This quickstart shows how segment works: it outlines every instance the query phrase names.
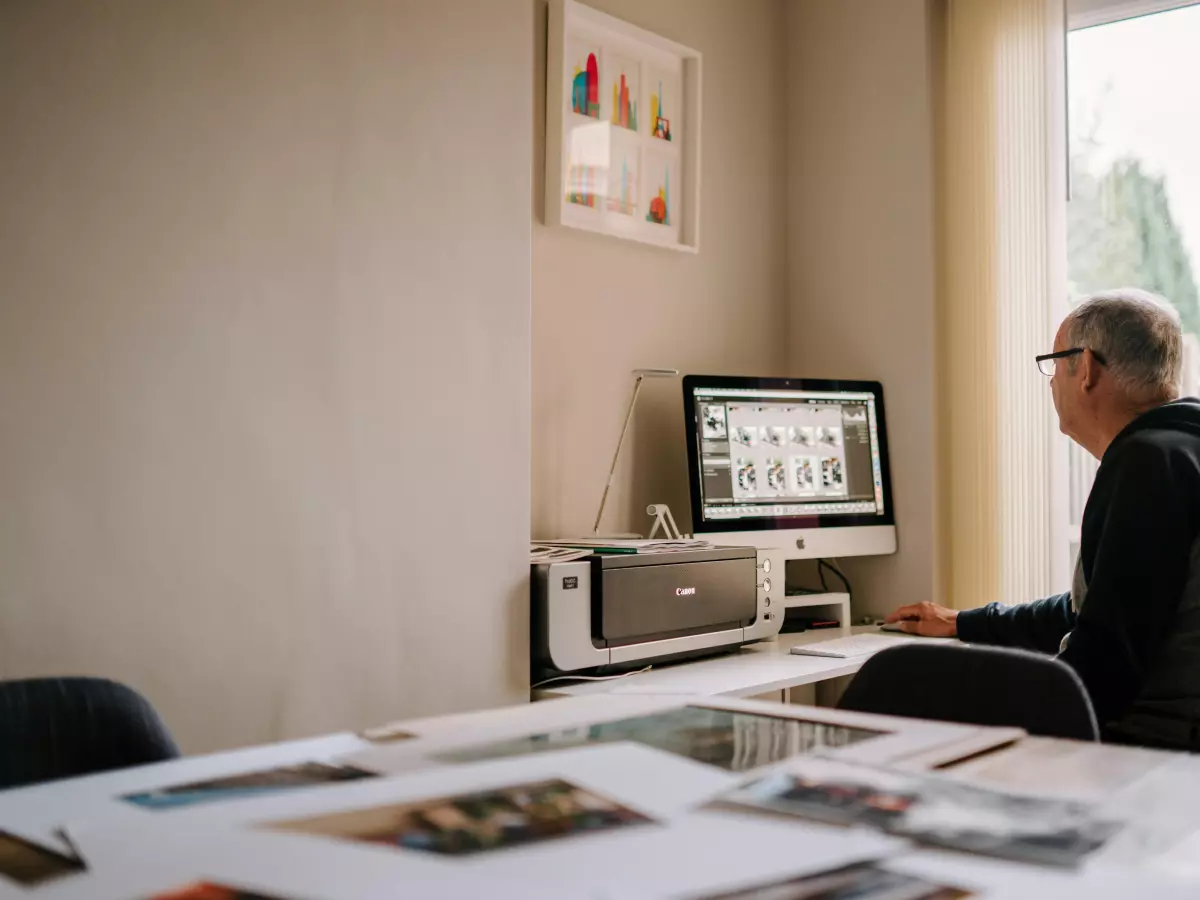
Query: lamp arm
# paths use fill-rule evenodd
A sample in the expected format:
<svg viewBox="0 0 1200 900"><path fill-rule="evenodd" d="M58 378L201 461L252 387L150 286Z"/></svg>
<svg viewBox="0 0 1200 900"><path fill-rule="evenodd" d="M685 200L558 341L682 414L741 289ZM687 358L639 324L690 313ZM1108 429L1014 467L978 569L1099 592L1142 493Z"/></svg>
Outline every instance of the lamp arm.
<svg viewBox="0 0 1200 900"><path fill-rule="evenodd" d="M614 479L620 453L628 431L637 399L640 391L644 376L640 375L636 379L634 388L621 433L614 455L593 528L593 534L598 534L608 495Z"/></svg>

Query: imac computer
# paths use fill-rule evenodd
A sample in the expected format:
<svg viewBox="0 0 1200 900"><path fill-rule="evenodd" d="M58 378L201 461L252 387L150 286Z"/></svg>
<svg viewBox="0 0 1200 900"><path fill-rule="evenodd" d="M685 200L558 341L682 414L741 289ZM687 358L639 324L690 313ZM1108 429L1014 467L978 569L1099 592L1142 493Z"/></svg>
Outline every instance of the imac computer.
<svg viewBox="0 0 1200 900"><path fill-rule="evenodd" d="M895 553L896 541L882 387L874 382L688 375L683 379L693 533L721 544L776 549L783 559L806 559Z"/></svg>

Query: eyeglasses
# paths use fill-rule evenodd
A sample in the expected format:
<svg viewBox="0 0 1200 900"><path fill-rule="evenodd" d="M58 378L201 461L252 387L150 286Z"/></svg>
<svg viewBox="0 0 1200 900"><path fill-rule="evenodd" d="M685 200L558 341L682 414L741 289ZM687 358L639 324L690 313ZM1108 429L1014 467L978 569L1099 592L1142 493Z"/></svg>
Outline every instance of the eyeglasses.
<svg viewBox="0 0 1200 900"><path fill-rule="evenodd" d="M1046 376L1053 376L1055 372L1056 361L1083 353L1089 348L1077 347L1042 355L1035 358L1039 371ZM1099 352L1091 350L1093 357L1102 365L1106 365L1106 360Z"/></svg>

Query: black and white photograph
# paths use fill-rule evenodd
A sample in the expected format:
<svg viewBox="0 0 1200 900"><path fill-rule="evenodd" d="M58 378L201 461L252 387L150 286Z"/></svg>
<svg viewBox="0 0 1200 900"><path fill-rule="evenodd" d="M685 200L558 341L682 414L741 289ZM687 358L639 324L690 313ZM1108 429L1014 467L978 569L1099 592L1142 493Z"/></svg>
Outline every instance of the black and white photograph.
<svg viewBox="0 0 1200 900"><path fill-rule="evenodd" d="M826 425L817 427L816 432L816 437L817 443L823 446L836 447L842 445L842 428L835 426L830 426Z"/></svg>
<svg viewBox="0 0 1200 900"><path fill-rule="evenodd" d="M918 775L823 759L796 760L787 771L776 771L729 793L723 800L731 804L836 824L866 826L925 844L1027 862L1072 866L1103 845L1118 829L1120 824L1100 819L1089 805L1073 801L1017 795L971 786L940 776Z"/></svg>
<svg viewBox="0 0 1200 900"><path fill-rule="evenodd" d="M736 476L735 487L735 496L742 497L749 497L758 496L757 471L756 461L752 458L738 457L735 462L735 472Z"/></svg>
<svg viewBox="0 0 1200 900"><path fill-rule="evenodd" d="M814 447L816 444L816 429L811 426L789 426L788 433L789 442L802 447Z"/></svg>
<svg viewBox="0 0 1200 900"><path fill-rule="evenodd" d="M727 440L726 409L724 405L712 404L702 406L702 435L704 440Z"/></svg>
<svg viewBox="0 0 1200 900"><path fill-rule="evenodd" d="M746 447L757 447L759 438L759 428L752 426L739 426L733 429L733 441L736 443Z"/></svg>
<svg viewBox="0 0 1200 900"><path fill-rule="evenodd" d="M822 485L824 489L832 491L841 491L844 487L844 472L842 460L837 457L825 457L820 460Z"/></svg>
<svg viewBox="0 0 1200 900"><path fill-rule="evenodd" d="M814 492L816 488L815 477L815 466L813 457L803 456L793 456L791 460L790 467L793 478L793 489L798 493Z"/></svg>
<svg viewBox="0 0 1200 900"><path fill-rule="evenodd" d="M766 464L767 487L772 492L782 495L788 493L787 472L783 459L779 458L767 458Z"/></svg>

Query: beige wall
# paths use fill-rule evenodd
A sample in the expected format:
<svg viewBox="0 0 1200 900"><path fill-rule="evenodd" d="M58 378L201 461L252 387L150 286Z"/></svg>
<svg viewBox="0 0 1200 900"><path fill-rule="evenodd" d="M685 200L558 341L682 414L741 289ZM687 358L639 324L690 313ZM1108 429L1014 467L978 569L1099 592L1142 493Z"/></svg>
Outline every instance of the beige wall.
<svg viewBox="0 0 1200 900"><path fill-rule="evenodd" d="M855 615L884 613L897 604L934 598L934 302L935 298L930 13L925 0L794 0L788 4L788 159L789 369L794 376L862 378L881 381L884 386L900 551L894 556L845 561L855 589Z"/></svg>
<svg viewBox="0 0 1200 900"><path fill-rule="evenodd" d="M129 0L106 4L21 0L0 5L0 562L0 677L85 672L126 680L151 697L189 752L522 699L527 684L526 611L529 415L529 224L531 12L527 0L443 4L354 0Z"/></svg>
<svg viewBox="0 0 1200 900"><path fill-rule="evenodd" d="M784 3L779 0L593 0L590 5L701 51L703 58L702 246L698 256L541 224L544 138L545 1L535 0L537 63L535 69L535 180L533 244L533 533L539 537L590 531L633 382L628 373L634 367L674 367L687 374L785 374L786 271ZM646 382L606 514L605 530L647 530L647 502L669 502L683 530L689 529L681 386L678 381Z"/></svg>

